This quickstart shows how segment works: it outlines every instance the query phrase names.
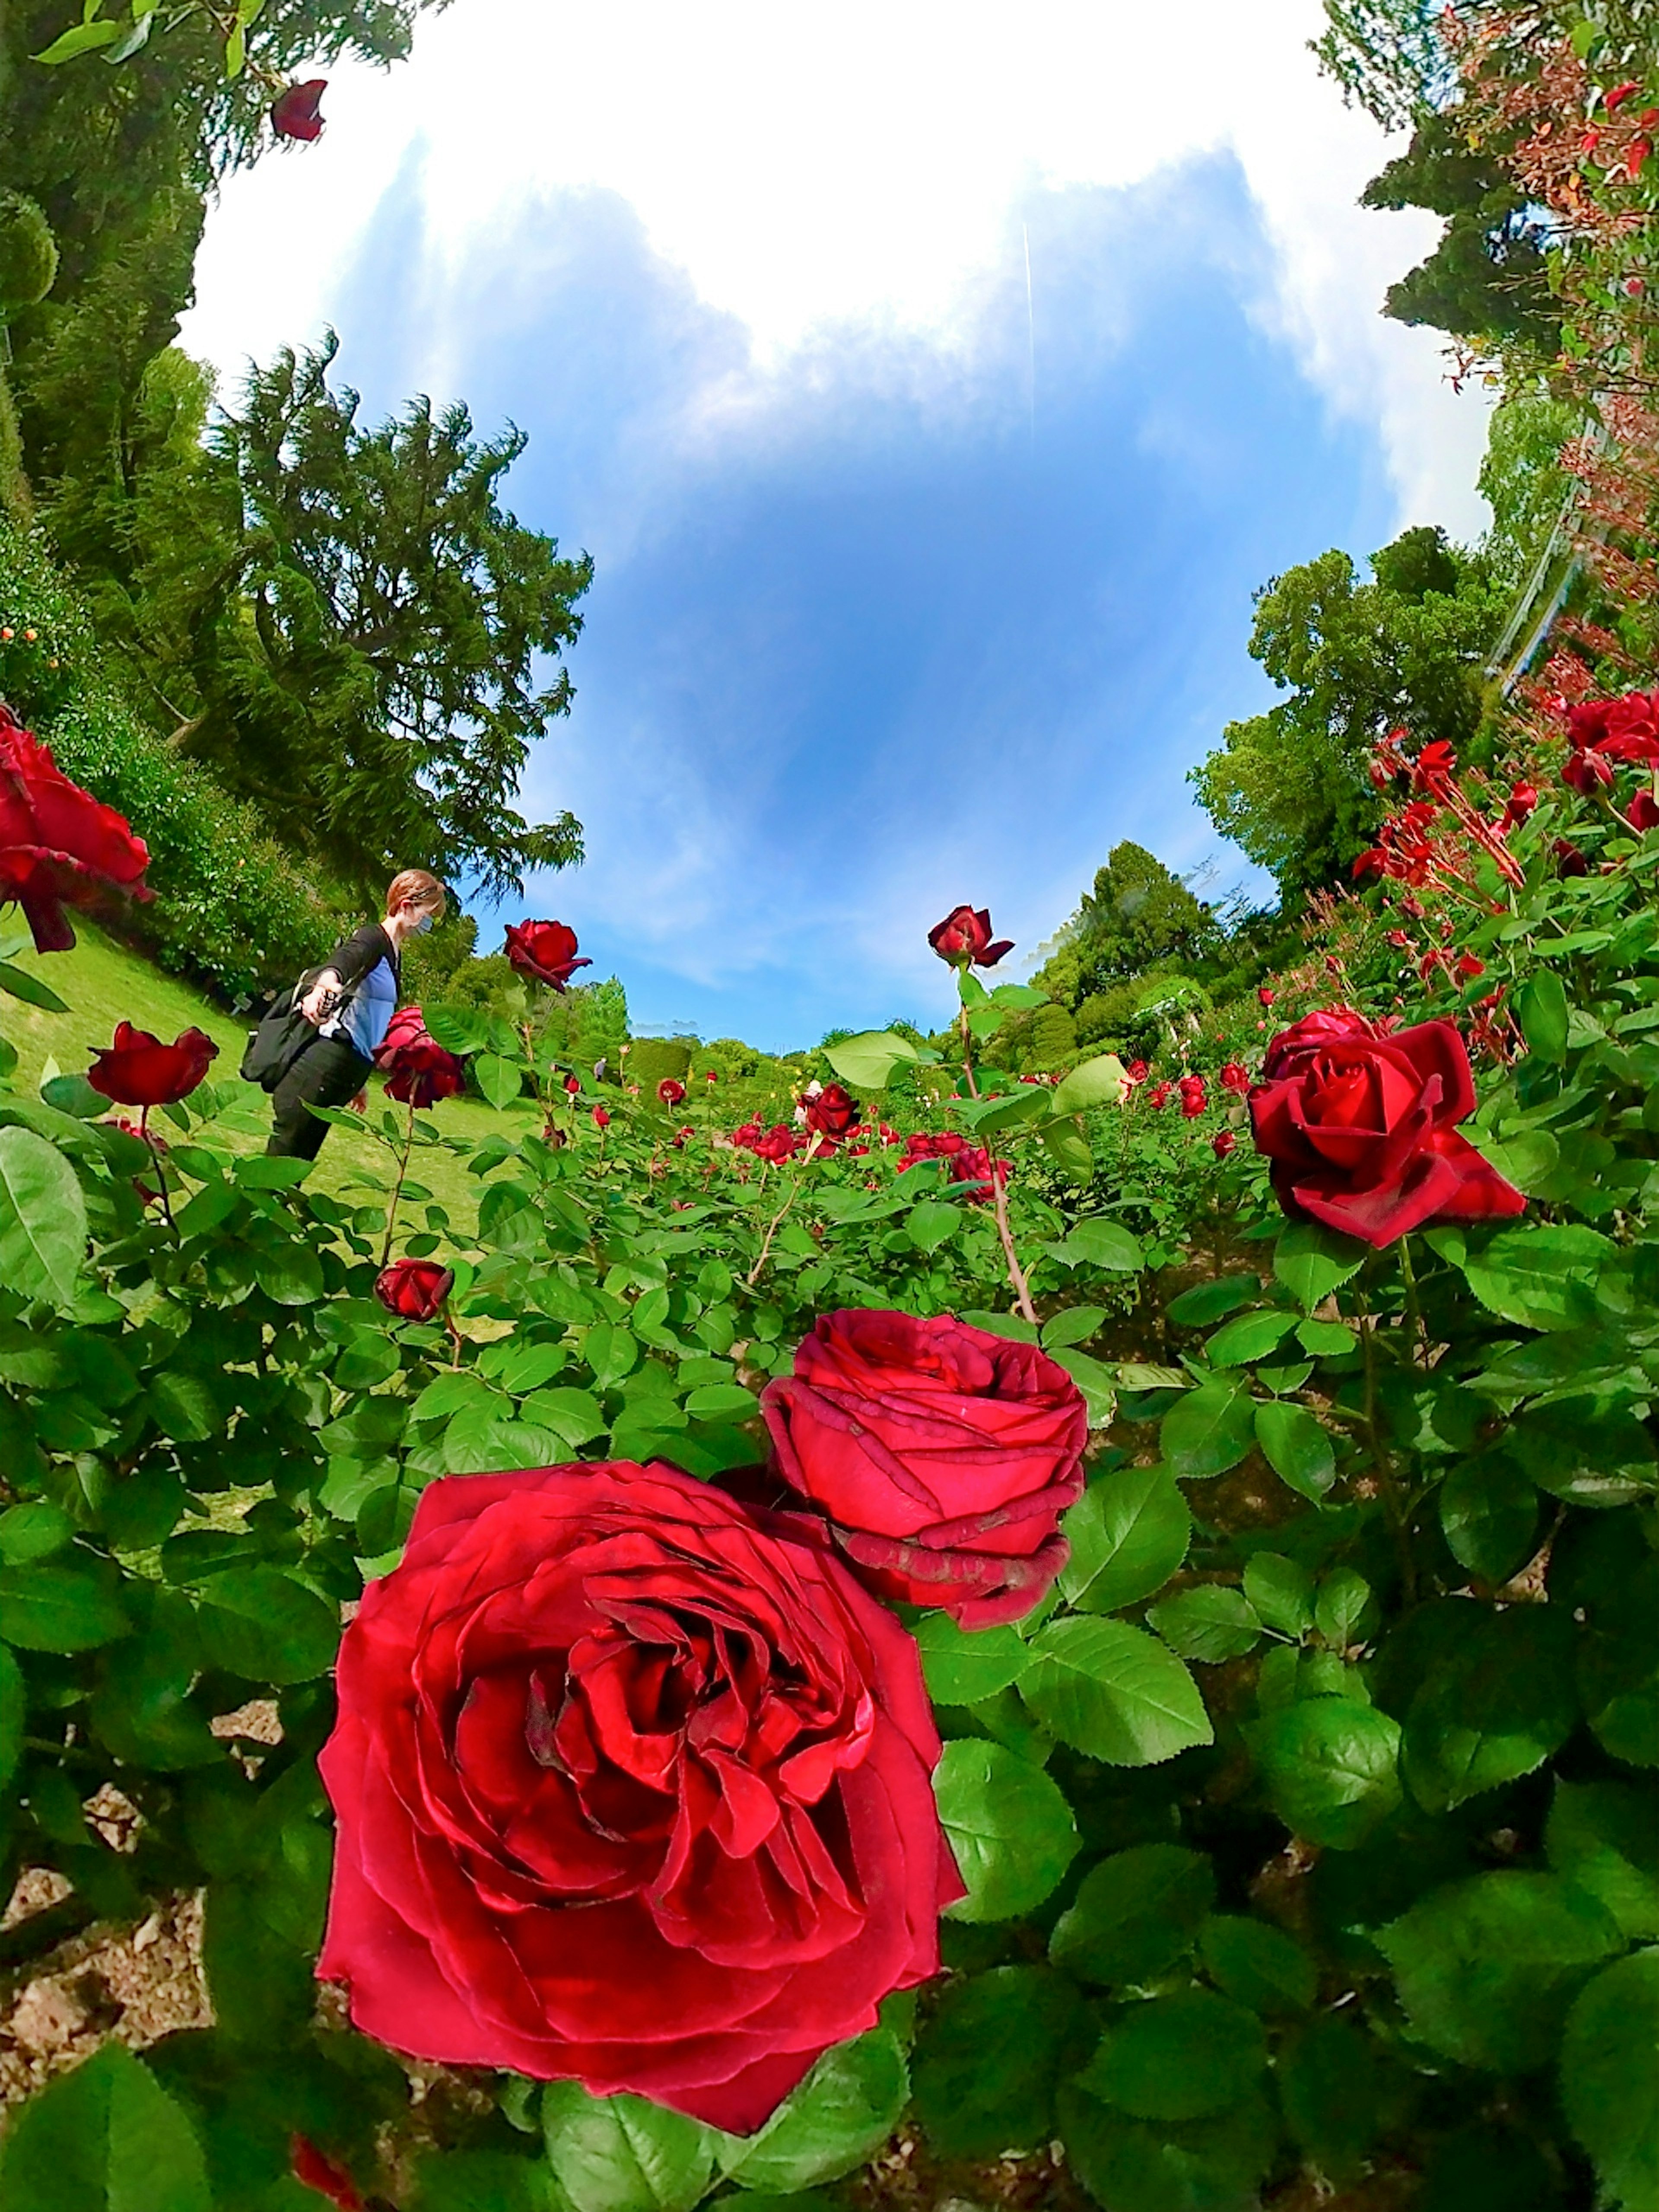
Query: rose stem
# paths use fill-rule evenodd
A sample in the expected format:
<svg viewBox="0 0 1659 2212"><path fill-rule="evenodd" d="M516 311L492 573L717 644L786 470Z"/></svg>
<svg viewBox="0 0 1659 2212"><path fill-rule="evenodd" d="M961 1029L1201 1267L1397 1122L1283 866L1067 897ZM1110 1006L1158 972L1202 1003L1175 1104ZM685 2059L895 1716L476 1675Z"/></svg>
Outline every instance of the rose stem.
<svg viewBox="0 0 1659 2212"><path fill-rule="evenodd" d="M160 1149L156 1140L150 1136L148 1126L149 1106L141 1106L140 1132L150 1152L156 1173L159 1195L164 1217L176 1241L178 1237L178 1231L171 1208Z"/></svg>
<svg viewBox="0 0 1659 2212"><path fill-rule="evenodd" d="M405 1133L399 1162L398 1175L389 1207L386 1233L380 1263L382 1271L388 1265L396 1227L398 1211L412 1146L416 1108L412 1084Z"/></svg>

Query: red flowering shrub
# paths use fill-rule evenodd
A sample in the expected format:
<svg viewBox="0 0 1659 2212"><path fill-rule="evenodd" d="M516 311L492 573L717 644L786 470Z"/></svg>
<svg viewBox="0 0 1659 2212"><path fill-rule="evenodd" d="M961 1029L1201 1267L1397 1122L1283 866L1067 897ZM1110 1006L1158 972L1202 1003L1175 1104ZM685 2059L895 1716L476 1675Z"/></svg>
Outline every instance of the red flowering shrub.
<svg viewBox="0 0 1659 2212"><path fill-rule="evenodd" d="M1072 1377L1036 1347L998 1338L946 1316L923 1319L899 1313L849 1310L822 1316L796 1351L793 1377L773 1380L762 1403L783 1479L828 1514L836 1540L876 1590L915 1603L939 1606L968 1628L1022 1618L1049 1587L1068 1555L1057 1518L1080 1493L1088 1415Z"/></svg>
<svg viewBox="0 0 1659 2212"><path fill-rule="evenodd" d="M422 1491L402 1564L369 1587L339 1649L337 1723L319 1762L338 1826L321 1978L343 1982L355 2024L392 2047L430 2060L580 2081L599 2095L629 2089L735 2132L756 2129L826 2047L873 2025L879 2002L938 1970L938 1910L962 1893L929 1786L939 1749L913 1641L799 1516L763 1517L671 1468L619 1462L438 1480Z"/></svg>

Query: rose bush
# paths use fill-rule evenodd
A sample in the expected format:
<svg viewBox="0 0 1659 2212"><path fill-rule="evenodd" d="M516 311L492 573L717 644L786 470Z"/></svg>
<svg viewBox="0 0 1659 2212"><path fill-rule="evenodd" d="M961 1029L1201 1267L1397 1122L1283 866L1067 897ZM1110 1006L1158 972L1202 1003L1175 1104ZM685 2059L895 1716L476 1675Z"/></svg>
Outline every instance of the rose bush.
<svg viewBox="0 0 1659 2212"><path fill-rule="evenodd" d="M880 2000L937 1970L939 1910L962 1893L938 1820L929 1779L939 1750L912 1643L803 1523L758 1519L670 1468L592 1463L435 1483L423 1492L401 1565L369 1589L340 1647L338 1723L319 1763L336 1811L338 1843L319 1977L344 1983L354 2021L380 2040L425 2058L581 2080L597 2094L632 2090L733 2131L758 2127L826 2047L874 2025Z"/></svg>
<svg viewBox="0 0 1659 2212"><path fill-rule="evenodd" d="M1024 1616L1051 1585L1067 1557L1059 1517L1081 1492L1088 1412L1073 1378L1040 1352L946 1318L850 1311L823 1316L796 1352L792 1376L769 1383L762 1403L782 1478L827 1514L836 1541L875 1589L914 1603L939 1606L969 1629Z"/></svg>

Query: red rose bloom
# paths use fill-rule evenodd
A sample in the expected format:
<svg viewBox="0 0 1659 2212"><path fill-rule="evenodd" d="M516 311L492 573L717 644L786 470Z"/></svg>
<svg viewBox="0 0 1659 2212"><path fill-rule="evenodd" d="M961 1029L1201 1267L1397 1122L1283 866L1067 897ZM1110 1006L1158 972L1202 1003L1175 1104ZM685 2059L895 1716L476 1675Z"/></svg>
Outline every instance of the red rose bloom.
<svg viewBox="0 0 1659 2212"><path fill-rule="evenodd" d="M1634 793L1626 811L1631 826L1641 834L1659 825L1659 805L1651 789L1644 787Z"/></svg>
<svg viewBox="0 0 1659 2212"><path fill-rule="evenodd" d="M307 143L315 142L321 135L325 125L320 112L320 100L329 81L321 77L287 86L273 103L269 112L272 128L277 137Z"/></svg>
<svg viewBox="0 0 1659 2212"><path fill-rule="evenodd" d="M974 964L988 968L995 964L1013 947L1013 940L993 940L989 909L975 909L966 904L957 906L928 933L928 941L939 957L957 966Z"/></svg>
<svg viewBox="0 0 1659 2212"><path fill-rule="evenodd" d="M532 921L506 927L504 951L514 971L529 980L542 982L562 994L575 970L592 963L588 957L577 956L578 938L570 927L561 921Z"/></svg>
<svg viewBox="0 0 1659 2212"><path fill-rule="evenodd" d="M592 1119L594 1126L602 1132L609 1127L611 1118L607 1109L602 1105L595 1105L592 1110Z"/></svg>
<svg viewBox="0 0 1659 2212"><path fill-rule="evenodd" d="M807 1139L802 1132L787 1124L780 1123L756 1137L750 1147L762 1159L773 1164L780 1164L791 1158L805 1148Z"/></svg>
<svg viewBox="0 0 1659 2212"><path fill-rule="evenodd" d="M406 1258L385 1267L376 1278L374 1294L389 1312L401 1318L421 1322L431 1321L440 1312L454 1285L453 1271L429 1260Z"/></svg>
<svg viewBox="0 0 1659 2212"><path fill-rule="evenodd" d="M873 2026L881 2000L938 1971L938 1911L963 1893L942 1833L929 1778L940 1752L912 1638L856 1582L805 1516L761 1516L670 1468L599 1463L436 1480L422 1492L402 1564L368 1588L338 1655L338 1723L319 1762L338 1826L321 1978L344 1982L358 2029L416 2057L581 2081L595 2095L633 2091L733 2132L757 2129L826 2048Z"/></svg>
<svg viewBox="0 0 1659 2212"><path fill-rule="evenodd" d="M888 1596L944 1608L964 1629L1020 1619L1048 1590L1069 1554L1057 1520L1081 1493L1087 1409L1071 1376L1037 1347L1001 1339L947 1316L922 1319L892 1311L843 1310L821 1318L796 1352L793 1376L769 1382L761 1399L781 1476L827 1514L836 1541L873 1589Z"/></svg>
<svg viewBox="0 0 1659 2212"><path fill-rule="evenodd" d="M87 906L100 885L120 888L143 901L154 896L140 880L149 860L145 843L133 835L125 819L58 771L49 751L0 704L0 903L20 903L38 951L69 951L76 941L64 904Z"/></svg>
<svg viewBox="0 0 1659 2212"><path fill-rule="evenodd" d="M1224 1159L1236 1149L1237 1139L1235 1131L1224 1127L1217 1131L1212 1139L1212 1151L1218 1159Z"/></svg>
<svg viewBox="0 0 1659 2212"><path fill-rule="evenodd" d="M1425 1224L1520 1214L1524 1196L1498 1175L1455 1127L1474 1110L1475 1097L1467 1053L1456 1030L1446 1021L1430 1022L1390 1035L1355 1012L1341 1010L1311 1015L1272 1042L1262 1081L1250 1092L1249 1110L1256 1148L1271 1159L1273 1186L1286 1212L1382 1247Z"/></svg>
<svg viewBox="0 0 1659 2212"><path fill-rule="evenodd" d="M1154 1086L1146 1095L1148 1106L1154 1110L1161 1110L1166 1104L1174 1087L1169 1081L1164 1081Z"/></svg>
<svg viewBox="0 0 1659 2212"><path fill-rule="evenodd" d="M1201 1077L1188 1076L1180 1079L1178 1085L1183 1118L1196 1118L1206 1109L1207 1101L1206 1087Z"/></svg>
<svg viewBox="0 0 1659 2212"><path fill-rule="evenodd" d="M302 2185L329 2199L342 2212L365 2212L364 2203L346 2168L324 2154L305 2136L295 2134L290 2140L290 2161L293 2175Z"/></svg>
<svg viewBox="0 0 1659 2212"><path fill-rule="evenodd" d="M662 1104L671 1107L683 1103L686 1095L686 1085L671 1076L661 1079L657 1087L657 1096Z"/></svg>
<svg viewBox="0 0 1659 2212"><path fill-rule="evenodd" d="M860 1125L861 1107L839 1083L831 1083L805 1101L806 1128L816 1136L835 1139L844 1138Z"/></svg>
<svg viewBox="0 0 1659 2212"><path fill-rule="evenodd" d="M421 1008L414 1005L399 1010L393 1017L382 1043L374 1055L374 1064L387 1075L386 1093L393 1099L420 1109L428 1108L440 1100L460 1094L466 1085L464 1062L436 1042L426 1030Z"/></svg>
<svg viewBox="0 0 1659 2212"><path fill-rule="evenodd" d="M1224 1088L1239 1096L1244 1095L1249 1088L1250 1079L1248 1071L1241 1063L1229 1060L1219 1071L1218 1080Z"/></svg>
<svg viewBox="0 0 1659 2212"><path fill-rule="evenodd" d="M98 1053L86 1076L90 1086L113 1103L148 1109L179 1102L199 1087L220 1048L201 1029L187 1028L170 1046L124 1020L117 1024L112 1043Z"/></svg>

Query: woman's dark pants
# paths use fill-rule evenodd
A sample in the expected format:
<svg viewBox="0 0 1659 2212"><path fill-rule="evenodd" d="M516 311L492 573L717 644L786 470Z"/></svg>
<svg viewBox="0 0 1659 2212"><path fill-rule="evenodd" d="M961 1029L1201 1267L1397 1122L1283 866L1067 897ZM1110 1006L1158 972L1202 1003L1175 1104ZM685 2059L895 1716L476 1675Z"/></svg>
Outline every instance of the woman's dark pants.
<svg viewBox="0 0 1659 2212"><path fill-rule="evenodd" d="M342 1107L363 1088L373 1066L342 1038L317 1038L300 1055L272 1093L274 1129L266 1148L267 1156L314 1159L330 1125L308 1111L308 1106Z"/></svg>

